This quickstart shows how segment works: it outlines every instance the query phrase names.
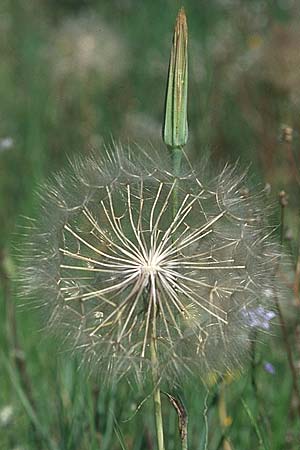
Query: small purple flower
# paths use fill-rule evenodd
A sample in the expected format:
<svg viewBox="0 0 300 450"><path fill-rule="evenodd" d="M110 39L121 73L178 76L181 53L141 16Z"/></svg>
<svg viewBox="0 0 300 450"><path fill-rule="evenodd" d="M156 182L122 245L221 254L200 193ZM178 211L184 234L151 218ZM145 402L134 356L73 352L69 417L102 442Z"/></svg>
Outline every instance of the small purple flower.
<svg viewBox="0 0 300 450"><path fill-rule="evenodd" d="M265 371L273 375L276 373L275 367L269 362L265 362L264 365L264 367Z"/></svg>
<svg viewBox="0 0 300 450"><path fill-rule="evenodd" d="M245 320L247 324L248 325L253 328L260 328L264 330L269 330L270 326L269 322L276 316L275 312L273 311L268 310L261 306L258 306L260 307L250 309L244 308L242 309L241 313Z"/></svg>

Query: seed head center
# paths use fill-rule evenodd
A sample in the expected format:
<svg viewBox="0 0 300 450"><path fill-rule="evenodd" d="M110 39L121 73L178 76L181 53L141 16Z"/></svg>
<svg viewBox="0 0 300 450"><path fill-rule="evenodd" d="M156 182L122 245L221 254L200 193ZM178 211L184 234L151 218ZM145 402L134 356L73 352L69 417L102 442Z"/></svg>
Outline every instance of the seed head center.
<svg viewBox="0 0 300 450"><path fill-rule="evenodd" d="M148 275L152 274L154 275L160 270L160 266L157 261L156 257L149 257L149 258L142 266L142 270L144 274L148 274Z"/></svg>

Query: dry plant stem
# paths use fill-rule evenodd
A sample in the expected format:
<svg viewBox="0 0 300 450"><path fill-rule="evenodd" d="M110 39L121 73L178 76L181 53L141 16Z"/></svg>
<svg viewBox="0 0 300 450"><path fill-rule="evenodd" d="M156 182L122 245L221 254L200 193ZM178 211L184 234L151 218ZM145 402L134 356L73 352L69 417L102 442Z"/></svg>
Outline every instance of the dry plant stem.
<svg viewBox="0 0 300 450"><path fill-rule="evenodd" d="M294 178L299 186L300 186L300 180L298 168L298 165L295 159L294 152L293 154L292 146L290 142L286 143L288 156L290 164Z"/></svg>
<svg viewBox="0 0 300 450"><path fill-rule="evenodd" d="M299 286L300 276L300 247L299 245L298 252L295 272L294 287L293 285L296 306L300 306ZM294 177L298 185L299 187L300 185L300 180L297 162L296 162L291 143L289 140L286 145L287 147L290 164Z"/></svg>
<svg viewBox="0 0 300 450"><path fill-rule="evenodd" d="M164 393L168 398L175 410L177 414L178 418L178 426L180 434L181 442L181 446L182 450L188 450L187 430L188 424L188 418L185 407L184 406L181 400L165 392Z"/></svg>
<svg viewBox="0 0 300 450"><path fill-rule="evenodd" d="M295 300L295 303L297 307L300 307L300 297L299 293L300 275L300 245L299 243L298 248L297 260L296 262L295 275L293 287ZM298 242L300 242L300 227L299 229L298 238Z"/></svg>
<svg viewBox="0 0 300 450"><path fill-rule="evenodd" d="M292 352L289 341L285 320L281 310L279 300L277 294L275 297L276 307L279 319L280 325L285 347L286 348L287 356L291 374L292 376L292 380L294 392L297 398L297 411L300 419L300 393L298 385L298 377L296 369L294 364ZM283 242L284 218L284 211L285 207L281 202L281 228L280 237L281 245Z"/></svg>
<svg viewBox="0 0 300 450"><path fill-rule="evenodd" d="M299 292L300 274L300 247L299 245L297 261L296 266L295 275L294 286L293 286L295 301L297 307L300 307L300 297Z"/></svg>
<svg viewBox="0 0 300 450"><path fill-rule="evenodd" d="M157 441L157 450L165 450L164 441L163 422L162 415L161 400L161 396L159 386L158 358L157 353L157 345L156 322L156 305L154 304L153 322L152 327L152 332L150 344L151 360L152 371L153 391L154 409L156 429Z"/></svg>
<svg viewBox="0 0 300 450"><path fill-rule="evenodd" d="M188 446L187 433L186 434L183 439L182 442L182 450L188 450Z"/></svg>

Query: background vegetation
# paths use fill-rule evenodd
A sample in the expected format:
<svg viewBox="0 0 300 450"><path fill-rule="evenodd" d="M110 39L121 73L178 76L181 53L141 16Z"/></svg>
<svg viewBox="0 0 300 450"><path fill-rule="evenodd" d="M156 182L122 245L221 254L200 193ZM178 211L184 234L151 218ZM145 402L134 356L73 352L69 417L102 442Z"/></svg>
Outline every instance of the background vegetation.
<svg viewBox="0 0 300 450"><path fill-rule="evenodd" d="M180 2L172 0L141 1L130 0L0 0L0 344L0 448L4 450L37 450L154 449L151 400L141 403L147 394L124 382L108 392L96 378L87 376L67 354L57 354L57 345L40 330L40 318L34 310L26 307L15 316L15 305L22 303L17 297L14 280L18 274L16 250L22 247L21 215L34 216L34 208L38 200L34 194L36 187L51 174L64 166L68 157L76 153L85 154L111 140L154 144L163 147L160 141L165 86L173 26ZM195 156L208 151L217 165L239 159L242 168L251 163L254 183L269 184L273 200L277 203L277 223L284 212L283 242L291 253L292 268L284 275L288 294L284 310L287 336L294 363L294 375L299 378L300 368L299 274L298 247L299 212L300 22L300 9L298 0L185 0L190 32L189 150ZM209 392L196 382L183 393L189 415L190 449L296 450L300 448L299 406L288 362L287 347L279 325L270 336L261 336L254 357L243 374L228 378L220 384L212 378ZM179 449L177 415L165 397L164 408L167 450ZM288 193L288 206L279 206L278 192L283 189Z"/></svg>

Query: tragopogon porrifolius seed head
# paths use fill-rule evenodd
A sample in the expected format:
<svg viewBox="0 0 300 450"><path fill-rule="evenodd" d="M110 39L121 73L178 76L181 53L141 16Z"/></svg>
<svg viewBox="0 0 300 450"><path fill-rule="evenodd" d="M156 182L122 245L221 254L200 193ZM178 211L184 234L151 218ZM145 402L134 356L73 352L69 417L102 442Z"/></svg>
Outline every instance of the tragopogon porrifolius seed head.
<svg viewBox="0 0 300 450"><path fill-rule="evenodd" d="M182 165L181 176L174 175L169 157L146 156L152 152L124 150L120 147L114 146L100 155L78 160L67 170L41 189L42 209L29 234L22 272L27 294L34 296L47 311L47 325L65 338L65 345L73 351L80 350L84 360L110 378L133 374L142 382L151 364L149 338L155 328L159 369L161 380L179 381L184 374L196 374L204 375L213 371L218 373L238 367L249 347L251 333L256 326L252 311L273 311L274 279L279 257L271 237L272 230L267 223L267 209L263 193L253 194L245 188L245 175L239 175L236 167L227 167L214 177L203 162L193 168L186 158Z"/></svg>

